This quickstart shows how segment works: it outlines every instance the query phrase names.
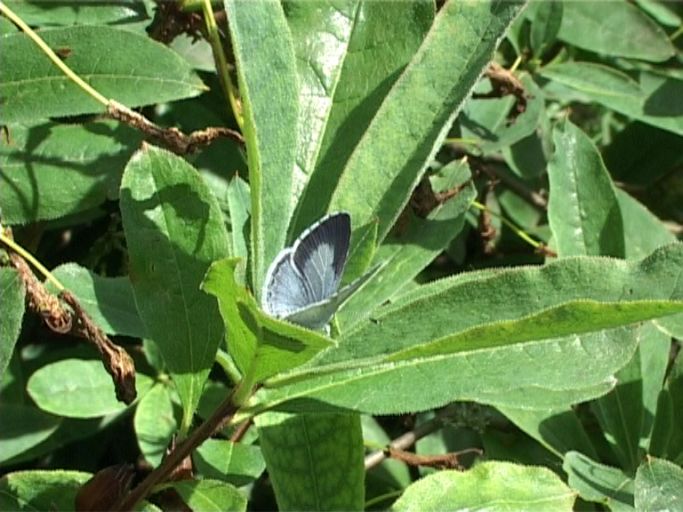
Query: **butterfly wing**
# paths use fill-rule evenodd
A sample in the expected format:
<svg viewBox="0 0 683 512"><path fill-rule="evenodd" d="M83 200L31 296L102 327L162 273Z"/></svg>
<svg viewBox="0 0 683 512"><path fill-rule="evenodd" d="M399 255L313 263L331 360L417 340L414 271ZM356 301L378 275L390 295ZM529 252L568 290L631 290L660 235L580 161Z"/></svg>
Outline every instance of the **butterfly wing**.
<svg viewBox="0 0 683 512"><path fill-rule="evenodd" d="M319 302L307 306L291 313L284 317L290 322L305 326L314 330L319 330L326 326L330 321L332 317L348 298L376 274L380 267L378 266L357 279L329 297Z"/></svg>
<svg viewBox="0 0 683 512"><path fill-rule="evenodd" d="M292 262L292 248L287 248L280 252L269 268L265 279L261 297L261 307L268 314L275 317L282 318L295 311L306 307L311 301L303 278Z"/></svg>
<svg viewBox="0 0 683 512"><path fill-rule="evenodd" d="M300 236L292 247L292 260L295 267L303 277L310 300L309 304L319 302L333 295L338 289L348 254L351 230L350 217L347 213L341 212L328 215L309 228Z"/></svg>

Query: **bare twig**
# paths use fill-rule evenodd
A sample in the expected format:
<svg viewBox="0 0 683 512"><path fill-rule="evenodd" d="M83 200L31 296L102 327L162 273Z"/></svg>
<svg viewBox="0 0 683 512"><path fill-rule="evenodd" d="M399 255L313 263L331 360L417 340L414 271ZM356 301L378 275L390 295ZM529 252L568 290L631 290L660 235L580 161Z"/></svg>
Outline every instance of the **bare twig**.
<svg viewBox="0 0 683 512"><path fill-rule="evenodd" d="M244 145L244 140L240 132L224 127L211 127L193 132L188 135L174 127L168 128L162 128L150 121L144 116L113 100L109 100L107 108L108 114L112 118L122 122L140 131L144 134L161 143L174 153L181 155L192 153L202 147L210 144L218 138L228 138Z"/></svg>

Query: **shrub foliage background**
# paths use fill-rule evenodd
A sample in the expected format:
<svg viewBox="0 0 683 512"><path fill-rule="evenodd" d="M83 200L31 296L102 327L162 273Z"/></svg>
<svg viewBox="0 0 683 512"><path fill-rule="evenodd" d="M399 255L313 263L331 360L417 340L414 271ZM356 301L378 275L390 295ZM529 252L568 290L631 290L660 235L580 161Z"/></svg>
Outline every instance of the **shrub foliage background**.
<svg viewBox="0 0 683 512"><path fill-rule="evenodd" d="M0 145L0 294L0 505L2 509L81 510L124 508L168 509L182 502L195 510L416 508L669 509L680 507L683 465L683 278L683 76L681 4L661 1L365 1L247 2L228 0L60 2L33 0L0 4L0 123L5 127ZM349 211L354 230L344 283L377 268L369 281L337 312L328 336L268 317L256 306L266 270L278 252L327 211ZM41 287L23 264L34 255ZM136 400L124 400L134 367ZM402 444L401 434L415 429L417 444ZM393 439L399 440L388 459L378 454ZM55 325L57 312L73 323L60 331Z"/></svg>

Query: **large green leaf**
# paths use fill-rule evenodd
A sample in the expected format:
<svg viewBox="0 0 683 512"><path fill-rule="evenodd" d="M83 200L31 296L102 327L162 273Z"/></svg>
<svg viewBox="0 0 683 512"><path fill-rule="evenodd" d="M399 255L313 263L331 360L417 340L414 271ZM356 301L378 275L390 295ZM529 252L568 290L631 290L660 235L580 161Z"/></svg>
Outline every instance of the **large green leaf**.
<svg viewBox="0 0 683 512"><path fill-rule="evenodd" d="M13 353L15 344L20 332L23 315L25 307L24 302L24 286L19 276L15 270L3 267L0 270L0 301L3 311L0 315L0 382L3 381L4 375Z"/></svg>
<svg viewBox="0 0 683 512"><path fill-rule="evenodd" d="M625 249L622 218L614 187L597 149L584 132L567 120L554 129L555 152L548 166L548 173L550 184L550 198L548 208L548 219L554 235L558 251L561 256L574 256L579 255L624 257Z"/></svg>
<svg viewBox="0 0 683 512"><path fill-rule="evenodd" d="M269 377L296 367L306 362L322 350L331 345L332 341L318 333L287 322L280 321L268 316L257 307L253 298L235 279L235 271L239 259L225 259L216 262L211 266L201 287L216 297L226 327L228 348L238 367L249 380L249 384L257 383Z"/></svg>
<svg viewBox="0 0 683 512"><path fill-rule="evenodd" d="M587 94L596 94L608 96L618 96L636 98L643 94L638 84L626 74L605 65L587 62L568 61L570 62L556 63L545 67L540 70L541 76L551 79Z"/></svg>
<svg viewBox="0 0 683 512"><path fill-rule="evenodd" d="M496 0L490 1L468 1L448 2L442 7L420 48L394 85L356 146L332 195L330 209L352 211L354 227L364 225L376 216L379 220L378 240L383 240L407 201L430 159L443 140L455 115L493 54L508 25L522 7L522 3Z"/></svg>
<svg viewBox="0 0 683 512"><path fill-rule="evenodd" d="M295 56L291 37L281 4L274 2L261 2L247 3L234 0L225 0L224 4L228 18L233 51L237 65L237 73L244 116L244 133L247 151L251 192L251 283L258 298L268 266L285 244L286 233L293 207L294 175L297 143L298 87Z"/></svg>
<svg viewBox="0 0 683 512"><path fill-rule="evenodd" d="M290 240L327 211L330 199L347 162L387 94L422 42L434 18L434 3L417 0L404 0L400 2L376 0L368 1L350 0L342 3L302 2L286 2L287 18L292 31L298 60L298 71L300 82L300 131L298 165L297 192L302 194L289 230ZM307 185L304 191L299 190L303 185Z"/></svg>
<svg viewBox="0 0 683 512"><path fill-rule="evenodd" d="M579 452L569 452L564 456L563 469L568 476L568 484L577 491L584 500L597 502L606 506L614 512L626 512L633 511L633 498L634 483L632 479L620 469L604 465L596 462L589 457Z"/></svg>
<svg viewBox="0 0 683 512"><path fill-rule="evenodd" d="M173 489L179 494L190 510L194 510L206 512L223 512L227 510L239 512L247 510L247 501L246 496L233 486L221 481L206 479L201 480L192 480L180 481L172 484Z"/></svg>
<svg viewBox="0 0 683 512"><path fill-rule="evenodd" d="M565 1L560 29L557 37L575 46L601 54L659 62L667 60L675 54L675 50L665 31L639 9L625 0L611 0L573 1ZM632 37L622 37L626 33Z"/></svg>
<svg viewBox="0 0 683 512"><path fill-rule="evenodd" d="M7 474L0 479L0 510L37 510L70 511L74 510L75 497L78 490L92 475L84 472L59 470L54 471L39 470L35 471L20 471Z"/></svg>
<svg viewBox="0 0 683 512"><path fill-rule="evenodd" d="M134 107L195 96L202 92L204 86L187 62L165 46L147 37L125 30L104 26L76 26L66 28L44 29L39 34L52 49L69 49L65 61L72 70L107 98L112 98L130 107ZM0 77L0 101L3 105L0 115L0 122L5 123L47 119L52 117L104 112L105 107L87 94L60 71L24 33L0 36L0 52L3 56L4 71Z"/></svg>
<svg viewBox="0 0 683 512"><path fill-rule="evenodd" d="M556 407L604 394L614 383L612 375L630 360L638 342L631 329L607 329L683 310L683 290L679 278L683 255L683 244L674 244L659 250L640 262L588 257L562 259L541 267L467 274L426 285L378 311L370 320L342 336L338 346L326 351L304 368L270 381L251 400L252 412L285 404L288 410L308 410L325 404L378 414L429 409L460 398L502 405L531 408Z"/></svg>
<svg viewBox="0 0 683 512"><path fill-rule="evenodd" d="M102 277L85 268L73 263L68 263L55 268L51 273L68 289L74 294L83 308L90 316L97 326L103 329L106 333L123 335L140 338L144 338L144 329L135 305L133 291L128 277L120 277L112 278Z"/></svg>
<svg viewBox="0 0 683 512"><path fill-rule="evenodd" d="M223 334L223 327L215 301L200 290L200 284L211 262L228 255L229 242L222 215L217 203L198 173L182 159L170 153L147 145L132 158L125 170L122 183L120 207L130 258L130 277L138 310L147 334L159 347L177 387L184 408L182 427L188 428Z"/></svg>
<svg viewBox="0 0 683 512"><path fill-rule="evenodd" d="M364 500L363 442L359 416L351 414L331 414L293 415L270 413L256 417L260 443L280 510L363 510Z"/></svg>
<svg viewBox="0 0 683 512"><path fill-rule="evenodd" d="M122 169L140 140L139 135L128 127L111 122L98 121L82 124L67 124L47 123L28 126L13 124L8 127L12 143L0 142L0 199L4 223L19 224L52 219L94 208L108 199L115 198Z"/></svg>
<svg viewBox="0 0 683 512"><path fill-rule="evenodd" d="M546 468L524 466L503 462L491 461L478 464L468 471L443 471L429 475L408 487L401 497L392 506L391 511L429 511L482 509L496 511L521 510L533 511L538 510L572 511L576 495L562 481L559 476Z"/></svg>
<svg viewBox="0 0 683 512"><path fill-rule="evenodd" d="M59 416L75 418L92 418L122 411L128 406L116 399L113 382L100 361L92 360L66 359L45 366L33 373L27 384L27 391L36 404L43 410ZM136 385L139 397L143 395L151 385L150 378L138 373L136 377Z"/></svg>

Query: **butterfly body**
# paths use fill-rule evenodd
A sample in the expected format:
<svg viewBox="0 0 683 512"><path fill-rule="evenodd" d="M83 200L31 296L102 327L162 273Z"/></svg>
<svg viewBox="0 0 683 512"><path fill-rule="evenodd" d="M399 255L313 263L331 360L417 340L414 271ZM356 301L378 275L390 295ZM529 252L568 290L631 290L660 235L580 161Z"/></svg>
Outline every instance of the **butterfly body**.
<svg viewBox="0 0 683 512"><path fill-rule="evenodd" d="M328 214L303 232L291 246L281 251L268 269L261 296L261 307L267 314L313 329L324 329L341 304L366 280L362 278L338 291L349 250L351 230L350 214L343 212Z"/></svg>

